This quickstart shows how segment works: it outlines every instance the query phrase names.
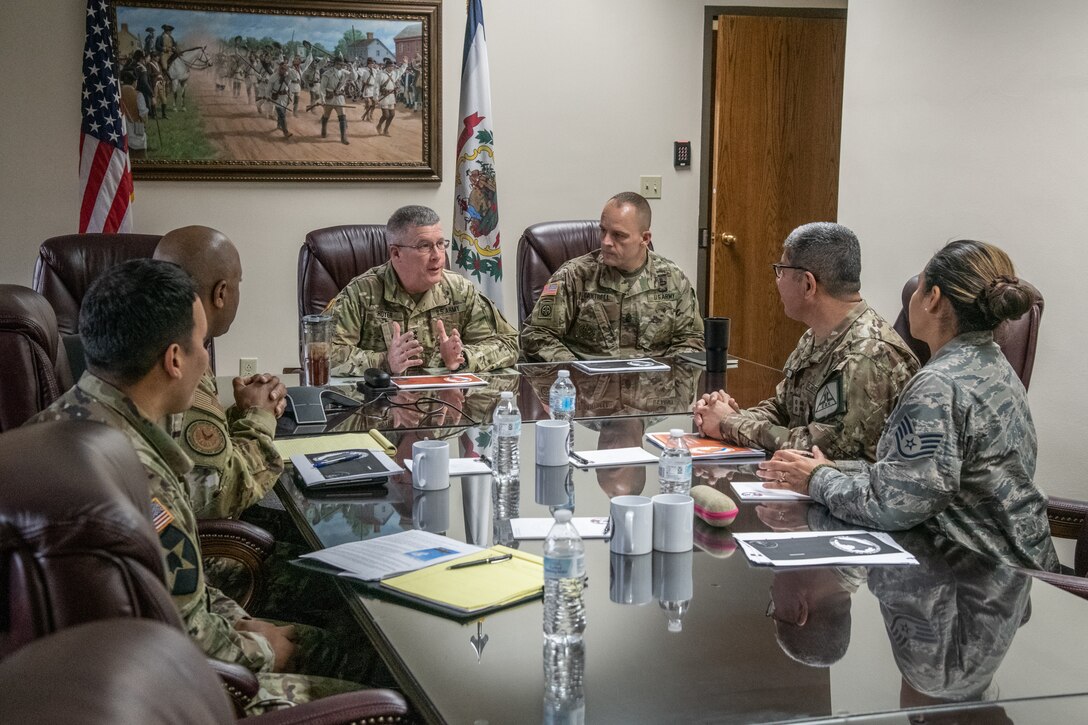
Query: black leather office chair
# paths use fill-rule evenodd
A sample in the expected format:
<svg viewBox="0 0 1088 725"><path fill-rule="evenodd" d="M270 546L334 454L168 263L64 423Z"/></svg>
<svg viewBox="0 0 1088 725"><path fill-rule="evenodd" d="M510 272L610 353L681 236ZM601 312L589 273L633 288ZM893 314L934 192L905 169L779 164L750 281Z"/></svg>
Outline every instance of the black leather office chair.
<svg viewBox="0 0 1088 725"><path fill-rule="evenodd" d="M1032 375L1038 338L1038 332L1045 301L1039 293L1034 305L1019 319L1002 322L994 331L994 337L1024 386L1028 388ZM909 314L909 302L918 284L918 276L916 275L907 281L902 290L902 308L894 324L896 330L924 365L929 359L931 354L926 344L910 335Z"/></svg>

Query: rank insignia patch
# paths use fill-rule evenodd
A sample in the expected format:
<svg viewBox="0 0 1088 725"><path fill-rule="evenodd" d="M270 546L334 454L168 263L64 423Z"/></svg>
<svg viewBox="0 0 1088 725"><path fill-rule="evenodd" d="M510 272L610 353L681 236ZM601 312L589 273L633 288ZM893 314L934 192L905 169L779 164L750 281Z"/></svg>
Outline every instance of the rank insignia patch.
<svg viewBox="0 0 1088 725"><path fill-rule="evenodd" d="M943 433L915 433L913 424L910 419L904 418L896 428L896 445L898 453L902 458L910 460L930 456L937 451L943 438Z"/></svg>
<svg viewBox="0 0 1088 725"><path fill-rule="evenodd" d="M198 420L189 424L185 431L185 439L189 446L195 451L204 455L213 456L222 452L226 446L226 437L218 427L208 421Z"/></svg>

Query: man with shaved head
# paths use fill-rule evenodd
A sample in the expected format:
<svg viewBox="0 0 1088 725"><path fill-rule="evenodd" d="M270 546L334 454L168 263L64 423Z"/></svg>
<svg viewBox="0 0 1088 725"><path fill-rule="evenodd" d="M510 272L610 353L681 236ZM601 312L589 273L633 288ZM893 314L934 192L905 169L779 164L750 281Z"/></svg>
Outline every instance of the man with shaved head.
<svg viewBox="0 0 1088 725"><path fill-rule="evenodd" d="M273 443L277 417L282 414L285 404L285 388L275 376L265 374L233 379L235 405L226 411L220 402L214 373L209 367L202 376L191 406L173 427L178 443L195 464L189 475L192 507L198 518L234 517L259 500L270 490L283 470L283 462ZM178 264L193 278L208 321L208 340L226 334L235 318L239 303L239 291L242 275L239 255L233 243L222 232L203 226L188 226L168 232L157 245L153 258Z"/></svg>
<svg viewBox="0 0 1088 725"><path fill-rule="evenodd" d="M529 361L542 361L671 355L704 349L703 324L693 288L677 264L649 250L651 210L645 198L634 192L621 192L607 201L600 218L600 249L564 263L544 287L521 333L521 347Z"/></svg>

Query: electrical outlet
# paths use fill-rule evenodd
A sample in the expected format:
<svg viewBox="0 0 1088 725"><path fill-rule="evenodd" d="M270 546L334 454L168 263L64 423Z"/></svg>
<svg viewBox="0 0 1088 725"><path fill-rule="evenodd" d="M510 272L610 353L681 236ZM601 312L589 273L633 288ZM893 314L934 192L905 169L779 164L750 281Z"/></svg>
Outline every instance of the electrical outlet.
<svg viewBox="0 0 1088 725"><path fill-rule="evenodd" d="M640 176L640 191L641 195L648 199L657 199L661 198L662 177L659 175L654 176Z"/></svg>
<svg viewBox="0 0 1088 725"><path fill-rule="evenodd" d="M244 378L252 376L257 374L258 362L258 358L240 358L239 363L239 376Z"/></svg>

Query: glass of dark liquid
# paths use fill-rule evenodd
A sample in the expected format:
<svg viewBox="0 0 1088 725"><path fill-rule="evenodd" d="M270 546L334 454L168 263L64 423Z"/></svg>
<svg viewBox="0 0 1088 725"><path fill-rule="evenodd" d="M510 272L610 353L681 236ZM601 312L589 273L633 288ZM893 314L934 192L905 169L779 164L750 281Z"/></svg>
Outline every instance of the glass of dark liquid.
<svg viewBox="0 0 1088 725"><path fill-rule="evenodd" d="M302 318L301 362L301 384L305 386L323 386L329 383L329 357L332 319L330 315L307 315Z"/></svg>

